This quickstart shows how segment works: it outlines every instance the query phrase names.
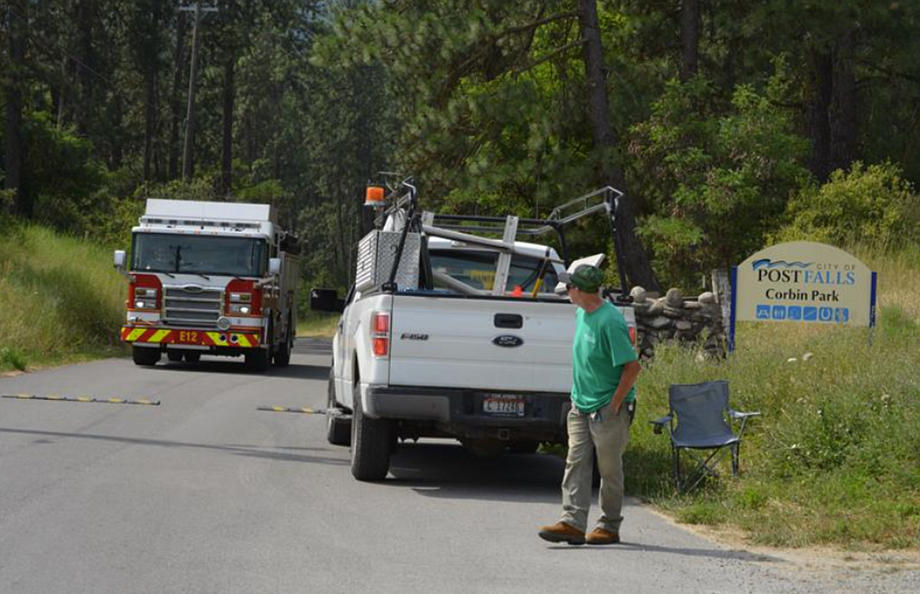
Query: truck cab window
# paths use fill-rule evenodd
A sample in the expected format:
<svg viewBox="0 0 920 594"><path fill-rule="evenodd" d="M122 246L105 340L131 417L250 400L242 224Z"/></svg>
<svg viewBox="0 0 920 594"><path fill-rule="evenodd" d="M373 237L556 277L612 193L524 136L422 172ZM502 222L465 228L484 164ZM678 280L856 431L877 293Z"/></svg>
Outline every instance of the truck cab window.
<svg viewBox="0 0 920 594"><path fill-rule="evenodd" d="M430 254L432 269L450 276L480 290L489 291L493 289L498 254L493 252L470 250L431 250ZM516 255L512 259L507 287L510 292L515 286L521 286L524 291L532 291L543 260ZM550 265L545 272L544 280L539 292L552 294L558 280L555 270ZM436 288L446 288L435 280Z"/></svg>
<svg viewBox="0 0 920 594"><path fill-rule="evenodd" d="M134 245L132 251L132 270L137 271L162 272L174 274L188 273L192 274L261 277L267 268L266 242L260 239L217 236L204 236L180 234L167 234L139 233L134 236Z"/></svg>

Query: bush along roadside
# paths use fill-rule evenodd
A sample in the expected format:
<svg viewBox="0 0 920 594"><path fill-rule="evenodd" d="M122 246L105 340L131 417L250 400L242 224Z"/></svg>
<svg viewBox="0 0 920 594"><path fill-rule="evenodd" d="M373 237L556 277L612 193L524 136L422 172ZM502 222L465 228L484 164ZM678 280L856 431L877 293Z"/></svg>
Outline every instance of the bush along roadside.
<svg viewBox="0 0 920 594"><path fill-rule="evenodd" d="M0 242L0 337L0 371L63 363L97 357L124 354L118 339L126 292L124 280L112 268L110 250L76 238L61 235L40 226L22 225L6 220Z"/></svg>

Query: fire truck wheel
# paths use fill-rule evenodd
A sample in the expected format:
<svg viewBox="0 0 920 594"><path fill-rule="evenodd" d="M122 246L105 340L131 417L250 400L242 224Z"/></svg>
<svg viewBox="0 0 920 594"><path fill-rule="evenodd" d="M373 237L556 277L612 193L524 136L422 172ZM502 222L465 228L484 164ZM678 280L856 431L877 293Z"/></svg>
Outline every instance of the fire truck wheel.
<svg viewBox="0 0 920 594"><path fill-rule="evenodd" d="M285 367L289 365L291 353L291 346L289 342L286 341L278 346L273 359L274 364L279 367Z"/></svg>
<svg viewBox="0 0 920 594"><path fill-rule="evenodd" d="M161 354L158 349L134 346L132 346L132 356L135 364L141 366L154 366L160 359Z"/></svg>
<svg viewBox="0 0 920 594"><path fill-rule="evenodd" d="M180 351L167 350L167 357L170 362L181 362L183 358L183 353Z"/></svg>
<svg viewBox="0 0 920 594"><path fill-rule="evenodd" d="M257 348L252 350L245 355L245 362L247 366L254 371L262 372L267 371L269 364L269 358L267 349Z"/></svg>
<svg viewBox="0 0 920 594"><path fill-rule="evenodd" d="M371 419L364 416L361 408L360 389L359 383L356 377L355 386L352 424L351 431L351 468L353 476L360 481L380 481L385 479L389 469L392 446L393 425L391 421L386 419Z"/></svg>
<svg viewBox="0 0 920 594"><path fill-rule="evenodd" d="M327 413L327 440L331 445L348 446L351 442L351 422L336 415ZM330 374L328 387L327 410L337 409L341 410L338 406L335 398L333 370L330 370Z"/></svg>

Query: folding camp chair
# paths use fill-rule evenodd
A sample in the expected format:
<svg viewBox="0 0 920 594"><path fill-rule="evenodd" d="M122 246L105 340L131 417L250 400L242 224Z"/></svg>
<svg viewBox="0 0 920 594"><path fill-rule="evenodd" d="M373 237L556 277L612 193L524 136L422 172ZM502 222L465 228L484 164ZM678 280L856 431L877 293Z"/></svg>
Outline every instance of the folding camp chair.
<svg viewBox="0 0 920 594"><path fill-rule="evenodd" d="M672 384L669 390L669 414L651 422L654 426L654 433L659 434L666 428L671 441L672 470L673 478L678 489L684 491L692 490L707 476L719 477L715 467L729 450L732 456L731 466L733 476L737 476L739 469L739 449L747 418L759 416L761 412L736 412L729 407L728 385L726 381L714 381L697 384ZM680 453L682 449L698 464L685 480L681 480ZM726 417L732 421L741 420L739 431L736 435ZM700 450L713 450L708 455L704 452L696 453Z"/></svg>

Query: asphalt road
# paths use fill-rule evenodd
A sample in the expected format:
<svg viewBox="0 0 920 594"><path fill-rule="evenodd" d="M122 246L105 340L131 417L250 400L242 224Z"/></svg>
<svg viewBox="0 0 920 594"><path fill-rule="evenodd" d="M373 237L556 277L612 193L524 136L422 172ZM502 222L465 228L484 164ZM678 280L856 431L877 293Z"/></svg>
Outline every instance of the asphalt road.
<svg viewBox="0 0 920 594"><path fill-rule="evenodd" d="M215 359L192 365L162 363L153 369L135 367L129 360L107 360L0 379L0 393L160 400L160 406L0 399L0 592L6 594L103 593L408 593L673 592L691 593L920 592L918 572L806 574L778 558L722 548L671 524L632 500L624 510L623 544L609 547L552 546L536 537L537 526L557 519L562 461L543 455L510 455L484 460L473 458L457 445L436 441L403 446L394 459L391 476L379 485L355 482L349 473L347 449L326 444L323 416L257 411L257 406L324 407L330 355L326 342L300 342L290 367L253 375L237 361Z"/></svg>

